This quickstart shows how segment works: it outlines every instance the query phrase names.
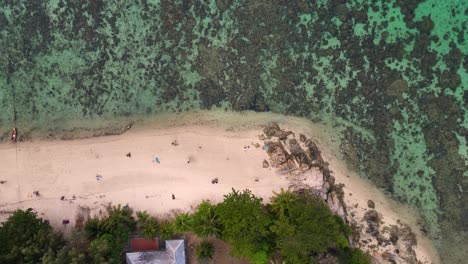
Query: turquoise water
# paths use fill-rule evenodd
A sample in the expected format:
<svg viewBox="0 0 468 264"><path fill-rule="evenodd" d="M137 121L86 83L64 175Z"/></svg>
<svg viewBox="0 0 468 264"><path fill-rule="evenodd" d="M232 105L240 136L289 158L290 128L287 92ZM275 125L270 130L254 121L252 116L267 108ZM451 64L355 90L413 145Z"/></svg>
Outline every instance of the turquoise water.
<svg viewBox="0 0 468 264"><path fill-rule="evenodd" d="M106 119L156 114L166 111L189 111L217 106L233 110L269 111L306 117L312 120L337 125L342 131L342 149L350 165L396 198L420 209L430 236L436 241L445 263L457 263L468 256L459 247L468 241L468 195L467 112L468 90L467 28L468 2L460 0L391 1L288 1L272 0L242 1L238 0L184 1L69 1L57 0L39 1L19 0L1 2L0 11L0 135L7 133L15 123L23 131L53 127L97 118Z"/></svg>

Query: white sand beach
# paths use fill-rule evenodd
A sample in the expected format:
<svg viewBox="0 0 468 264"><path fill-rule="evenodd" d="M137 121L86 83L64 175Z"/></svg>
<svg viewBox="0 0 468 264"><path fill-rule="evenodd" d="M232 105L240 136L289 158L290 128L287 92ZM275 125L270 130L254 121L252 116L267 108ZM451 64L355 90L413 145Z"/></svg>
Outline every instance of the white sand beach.
<svg viewBox="0 0 468 264"><path fill-rule="evenodd" d="M270 122L277 122L284 128L303 133L315 141L322 151L322 156L329 163L337 182L345 184L345 201L357 218L362 217L367 209L367 200L372 199L386 224L396 223L397 219L409 225L416 234L418 242L416 252L418 259L426 263L440 263L432 242L418 230L418 218L411 210L389 199L376 188L349 170L341 159L338 147L339 139L330 129L299 118L287 117L269 113L235 113L220 111L202 111L194 113L162 115L155 119L136 122L133 128L121 135L63 141L34 139L30 142L0 144L0 180L7 181L0 186L0 221L4 221L12 210L32 208L41 216L50 220L51 224L65 231L71 227L62 226L62 219L70 219L72 225L81 207L90 207L92 215L97 215L108 203L128 205L137 210L145 210L154 215L162 215L177 211L188 211L204 199L218 202L233 189L249 189L266 200L276 191L289 186L288 180L276 172L274 168L263 168L262 163L269 155L260 147L254 147L255 143L264 144L258 137L262 132L262 126ZM218 178L218 184L212 184L213 178ZM33 191L39 191L39 196L34 195ZM154 161L157 156L160 163ZM357 203L358 208L351 207Z"/></svg>

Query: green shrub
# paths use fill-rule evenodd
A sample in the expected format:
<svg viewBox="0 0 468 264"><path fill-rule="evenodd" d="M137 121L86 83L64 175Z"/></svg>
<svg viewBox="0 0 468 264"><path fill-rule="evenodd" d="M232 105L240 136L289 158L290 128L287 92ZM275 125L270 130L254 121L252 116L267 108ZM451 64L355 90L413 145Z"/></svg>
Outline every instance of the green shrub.
<svg viewBox="0 0 468 264"><path fill-rule="evenodd" d="M355 248L351 250L350 259L350 264L371 264L372 262L371 258L368 254L357 248Z"/></svg>

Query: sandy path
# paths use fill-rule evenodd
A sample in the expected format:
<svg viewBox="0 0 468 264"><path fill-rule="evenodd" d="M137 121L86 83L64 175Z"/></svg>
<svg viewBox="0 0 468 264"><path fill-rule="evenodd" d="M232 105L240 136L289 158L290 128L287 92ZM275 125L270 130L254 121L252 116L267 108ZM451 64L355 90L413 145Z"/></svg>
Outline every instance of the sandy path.
<svg viewBox="0 0 468 264"><path fill-rule="evenodd" d="M345 200L348 205L359 204L357 208L349 208L361 219L367 209L367 200L372 199L385 224L395 224L397 219L411 226L418 239L417 253L418 259L431 263L440 263L432 242L418 230L418 218L411 209L394 202L372 185L359 177L356 173L349 171L341 158L338 146L339 140L336 129L313 124L306 120L267 113L258 114L228 113L221 111L212 111L178 115L162 115L156 119L141 121L129 131L122 135L66 141L37 141L17 144L17 149L11 144L0 144L0 179L8 182L0 186L0 211L10 211L20 208L33 208L59 228L64 229L61 225L62 219L69 218L73 223L80 206L88 206L93 214L98 214L106 203L128 204L136 210L146 210L152 214L161 215L176 210L188 210L205 198L219 202L232 188L241 189L248 188L256 195L268 199L274 190L288 187L288 181L275 173L274 169L262 167L262 161L269 158L262 148L255 148L252 143L262 143L257 136L262 133L262 125L273 121L279 123L281 127L302 133L314 139L322 151L323 158L328 161L338 183L345 183ZM219 184L212 184L211 180L217 176ZM32 191L40 191L40 197L34 197ZM0 221L6 220L7 214L1 213ZM154 157L159 157L161 164L153 162ZM96 180L96 174L103 175L103 180ZM175 140L179 142L178 147L170 144ZM131 158L125 156L128 151L132 154ZM187 164L188 156L194 159ZM59 199L65 195L65 202ZM173 201L172 194L177 198Z"/></svg>

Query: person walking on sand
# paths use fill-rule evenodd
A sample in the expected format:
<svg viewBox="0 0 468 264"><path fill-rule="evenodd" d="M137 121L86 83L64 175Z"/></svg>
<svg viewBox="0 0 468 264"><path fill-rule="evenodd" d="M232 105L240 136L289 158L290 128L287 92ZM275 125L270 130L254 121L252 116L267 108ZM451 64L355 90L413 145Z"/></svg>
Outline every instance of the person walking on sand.
<svg viewBox="0 0 468 264"><path fill-rule="evenodd" d="M16 141L17 133L16 128L13 128L11 134L11 139L12 143L15 143Z"/></svg>

